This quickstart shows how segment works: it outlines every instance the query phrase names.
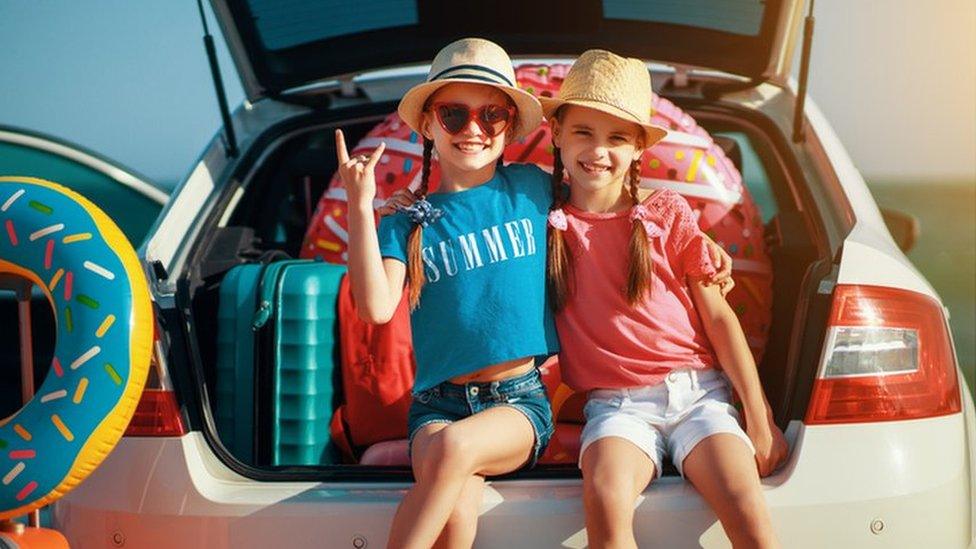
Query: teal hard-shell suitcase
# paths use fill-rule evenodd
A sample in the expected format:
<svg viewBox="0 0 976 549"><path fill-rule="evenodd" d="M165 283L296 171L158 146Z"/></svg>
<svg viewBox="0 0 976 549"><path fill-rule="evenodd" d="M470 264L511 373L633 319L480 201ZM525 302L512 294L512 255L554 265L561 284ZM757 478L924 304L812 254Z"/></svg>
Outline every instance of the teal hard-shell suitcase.
<svg viewBox="0 0 976 549"><path fill-rule="evenodd" d="M317 261L286 260L266 264L247 264L234 267L224 277L219 292L216 396L215 413L218 432L224 445L237 457L246 463L258 465L311 465L339 463L339 453L331 441L329 426L337 401L339 362L337 305L339 285L346 267Z"/></svg>

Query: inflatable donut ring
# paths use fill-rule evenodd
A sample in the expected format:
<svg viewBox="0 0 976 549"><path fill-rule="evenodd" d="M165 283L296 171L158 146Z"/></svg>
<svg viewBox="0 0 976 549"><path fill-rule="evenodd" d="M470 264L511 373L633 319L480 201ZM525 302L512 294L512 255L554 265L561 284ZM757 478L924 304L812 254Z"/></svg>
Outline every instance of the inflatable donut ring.
<svg viewBox="0 0 976 549"><path fill-rule="evenodd" d="M722 149L694 119L668 100L654 94L652 122L672 130L668 136L645 153L641 173L643 186L649 188L670 188L683 195L698 218L700 228L727 251L733 259L733 276L737 284L727 298L738 316L757 364L761 362L767 341L772 311L772 263L763 238L763 225L759 210L749 193L738 170ZM422 145L417 135L393 113L376 126L352 148L351 154L370 154L381 141L388 145L376 169L377 203L381 203L399 189L406 187L415 188L419 182L422 163ZM304 258L317 258L336 263L345 263L347 259L347 207L345 190L337 173L319 202L299 254ZM568 64L526 64L515 69L519 87L537 96L555 97L569 69ZM548 125L544 122L537 130L506 148L504 156L506 162L534 163L551 171L552 151ZM435 190L439 181L439 171L436 160L431 164L430 189Z"/></svg>
<svg viewBox="0 0 976 549"><path fill-rule="evenodd" d="M706 130L698 125L694 118L666 99L653 94L651 122L671 130L664 139L646 151L642 157L641 184L643 188L675 190L686 199L697 218L699 227L732 257L735 287L726 298L738 317L757 365L761 363L767 341L772 312L772 263L763 237L764 227L759 210L744 183L742 176L732 161ZM563 64L549 65L521 65L516 72L518 85L536 96L555 96L571 66ZM506 148L505 159L509 162L528 162L549 168L552 162L551 136L548 124L543 123L537 130Z"/></svg>
<svg viewBox="0 0 976 549"><path fill-rule="evenodd" d="M81 195L49 181L23 177L0 177L0 273L23 277L44 291L53 309L57 328L56 346L49 374L32 400L14 415L0 421L0 520L21 515L57 500L89 475L118 442L134 412L147 377L153 336L152 308L146 280L135 252L122 232L106 214Z"/></svg>

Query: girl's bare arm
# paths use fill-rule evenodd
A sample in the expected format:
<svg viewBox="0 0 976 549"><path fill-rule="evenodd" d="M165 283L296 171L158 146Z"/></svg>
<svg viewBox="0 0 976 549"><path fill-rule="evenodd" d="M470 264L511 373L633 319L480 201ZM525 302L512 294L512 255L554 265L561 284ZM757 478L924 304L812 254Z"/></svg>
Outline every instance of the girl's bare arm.
<svg viewBox="0 0 976 549"><path fill-rule="evenodd" d="M349 238L348 255L348 267L352 291L358 313L364 321L377 324L386 323L391 319L401 298L406 269L402 261L381 258L372 204L376 193L374 169L385 148L385 144L381 144L368 158L357 157L350 159L346 147L342 130L336 130L336 143L340 177L346 187L348 199L348 230Z"/></svg>
<svg viewBox="0 0 976 549"><path fill-rule="evenodd" d="M731 275L733 262L731 256L708 236L704 234L703 238L710 257L716 271L706 282L709 284L718 284L722 296L727 296L736 285Z"/></svg>
<svg viewBox="0 0 976 549"><path fill-rule="evenodd" d="M722 367L730 379L743 404L747 433L756 448L756 459L761 477L769 475L786 459L788 449L784 436L775 424L770 407L762 389L754 359L735 313L722 295L718 286L695 280L688 280L692 296L706 332Z"/></svg>

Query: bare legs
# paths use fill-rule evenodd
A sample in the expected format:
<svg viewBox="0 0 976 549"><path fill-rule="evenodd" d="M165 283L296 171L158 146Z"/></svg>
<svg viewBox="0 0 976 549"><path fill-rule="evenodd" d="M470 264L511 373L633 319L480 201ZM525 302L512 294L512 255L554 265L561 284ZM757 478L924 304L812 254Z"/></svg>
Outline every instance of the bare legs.
<svg viewBox="0 0 976 549"><path fill-rule="evenodd" d="M414 436L412 462L416 482L398 507L391 529L389 547L426 548L435 545L446 547L468 546L473 541L485 476L503 474L517 469L529 461L536 438L531 423L521 412L506 406L496 406L451 424L432 424L424 427Z"/></svg>
<svg viewBox="0 0 976 549"><path fill-rule="evenodd" d="M734 547L739 548L770 548L779 547L773 530L770 515L762 491L754 456L746 444L733 434L717 434L704 439L690 452L683 465L684 474L693 484L716 514Z"/></svg>
<svg viewBox="0 0 976 549"><path fill-rule="evenodd" d="M477 530L477 524L485 481L484 477L480 475L473 475L467 481L464 486L452 513L433 547L437 549L470 548L473 544Z"/></svg>
<svg viewBox="0 0 976 549"><path fill-rule="evenodd" d="M599 439L587 446L581 461L583 475L585 520L589 547L593 549L612 548L637 548L633 527L636 499L654 477L654 465L649 456L632 443L620 437L608 437Z"/></svg>
<svg viewBox="0 0 976 549"><path fill-rule="evenodd" d="M747 445L735 435L718 433L697 444L682 464L685 474L716 514L735 548L778 548L753 456ZM623 438L609 437L597 440L588 446L582 458L587 537L591 548L637 548L633 530L634 509L636 499L654 477L654 465L648 456L635 445Z"/></svg>

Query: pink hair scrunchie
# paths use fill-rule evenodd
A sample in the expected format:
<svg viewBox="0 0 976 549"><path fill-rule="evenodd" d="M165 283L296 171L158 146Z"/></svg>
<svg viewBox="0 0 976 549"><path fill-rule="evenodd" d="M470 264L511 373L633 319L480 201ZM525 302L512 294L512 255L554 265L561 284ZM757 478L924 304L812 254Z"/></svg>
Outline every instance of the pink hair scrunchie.
<svg viewBox="0 0 976 549"><path fill-rule="evenodd" d="M652 219L652 214L644 204L639 204L632 207L630 211L629 218L631 222L638 220L643 224L649 238L655 238L664 236L665 232L663 228Z"/></svg>
<svg viewBox="0 0 976 549"><path fill-rule="evenodd" d="M561 231L565 231L568 227L568 221L564 211L561 207L556 209L551 210L548 215L548 224L555 229Z"/></svg>
<svg viewBox="0 0 976 549"><path fill-rule="evenodd" d="M650 213L648 209L643 204L639 204L632 207L630 211L629 217L630 221L640 220L644 221L650 218Z"/></svg>

